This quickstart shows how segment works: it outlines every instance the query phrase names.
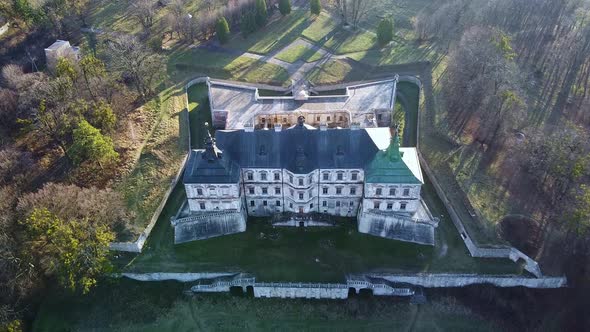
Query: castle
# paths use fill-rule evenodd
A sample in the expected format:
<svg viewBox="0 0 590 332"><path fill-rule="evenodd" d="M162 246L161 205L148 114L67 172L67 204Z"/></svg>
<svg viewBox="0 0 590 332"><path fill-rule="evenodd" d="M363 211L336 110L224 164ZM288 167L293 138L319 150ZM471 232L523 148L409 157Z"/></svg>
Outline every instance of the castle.
<svg viewBox="0 0 590 332"><path fill-rule="evenodd" d="M176 243L245 231L247 216L265 217L280 214L287 216L326 215L358 218L358 231L383 237L425 244L434 245L434 223L420 197L421 187L424 182L416 148L401 148L397 128L381 127L374 121L367 121L361 126L357 121L346 128L321 124L316 127L307 124L304 115L298 115L296 124L288 126L288 120L270 123L261 119L259 111L253 110L247 125L215 132L215 138L208 136L203 150L193 150L188 159L183 180L191 216L175 223ZM302 112L315 119L322 117L327 118L343 111L339 109L332 112L324 107L325 114ZM357 112L349 110L345 121L361 117ZM380 113L366 108L363 117L370 113L372 120ZM390 84L395 91L395 80L376 83ZM252 119L258 119L257 125L253 125ZM219 111L212 107L212 113Z"/></svg>

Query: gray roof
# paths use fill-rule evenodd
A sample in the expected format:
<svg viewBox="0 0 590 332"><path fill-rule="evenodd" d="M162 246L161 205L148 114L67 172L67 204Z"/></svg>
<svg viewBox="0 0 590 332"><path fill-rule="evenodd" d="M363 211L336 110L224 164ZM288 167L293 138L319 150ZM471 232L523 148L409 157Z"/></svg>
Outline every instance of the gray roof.
<svg viewBox="0 0 590 332"><path fill-rule="evenodd" d="M273 130L257 130L249 133L243 130L233 130L229 131L219 130L216 133L217 146L224 152L224 158L227 156L236 162L240 167L251 168L285 168L292 172L301 174L308 173L315 169L356 168L364 168L373 158L379 150L378 144L365 129L345 129L311 130L298 126L292 129L277 132ZM387 128L382 128L387 132Z"/></svg>
<svg viewBox="0 0 590 332"><path fill-rule="evenodd" d="M183 183L209 183L213 184L228 183L235 183L239 182L239 177L240 171L238 165L234 162L222 155L221 157L212 159L206 158L206 150L192 150L189 157L185 170L183 178Z"/></svg>

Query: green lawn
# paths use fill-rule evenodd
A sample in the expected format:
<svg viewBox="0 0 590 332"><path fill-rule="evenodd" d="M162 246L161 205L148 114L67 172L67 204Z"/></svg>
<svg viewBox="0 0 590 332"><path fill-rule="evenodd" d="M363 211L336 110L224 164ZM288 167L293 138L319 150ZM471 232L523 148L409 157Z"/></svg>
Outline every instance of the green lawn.
<svg viewBox="0 0 590 332"><path fill-rule="evenodd" d="M188 79L200 75L206 75L217 78L229 79L248 82L262 83L278 85L284 85L288 83L289 75L286 70L279 66L272 64L263 62L244 56L235 56L227 53L215 52L199 49L192 49L184 47L178 47L171 52L168 63L168 74L176 80Z"/></svg>
<svg viewBox="0 0 590 332"><path fill-rule="evenodd" d="M265 55L272 51L279 50L297 39L300 35L310 24L309 12L305 10L293 10L289 15L273 20L264 27L245 37L240 34L234 34L234 36L225 46L229 48ZM280 16L272 16L276 18Z"/></svg>
<svg viewBox="0 0 590 332"><path fill-rule="evenodd" d="M283 51L276 56L277 59L290 63L295 63L298 59L306 62L312 62L320 60L322 58L322 54L307 47L303 45L296 45Z"/></svg>
<svg viewBox="0 0 590 332"><path fill-rule="evenodd" d="M118 280L102 280L98 287L86 296L69 295L54 290L43 302L31 330L37 332L70 331L126 331L156 332L181 331L393 331L405 330L428 331L472 331L476 325L478 331L492 331L497 329L493 322L485 320L448 295L430 294L428 303L421 305L412 305L407 298L375 297L357 297L345 300L260 299L222 294L182 295L192 285L173 282L141 282L122 279Z"/></svg>
<svg viewBox="0 0 590 332"><path fill-rule="evenodd" d="M319 45L329 49L336 54L342 54L362 51L366 51L375 47L376 43L376 34L360 29L356 30L344 28L335 20L327 14L323 13L315 18L312 24L303 31L302 36L307 39Z"/></svg>
<svg viewBox="0 0 590 332"><path fill-rule="evenodd" d="M341 60L328 60L320 66L315 67L307 74L307 79L315 84L320 85L334 84L353 81L359 81L364 79L367 77L368 73L355 66Z"/></svg>

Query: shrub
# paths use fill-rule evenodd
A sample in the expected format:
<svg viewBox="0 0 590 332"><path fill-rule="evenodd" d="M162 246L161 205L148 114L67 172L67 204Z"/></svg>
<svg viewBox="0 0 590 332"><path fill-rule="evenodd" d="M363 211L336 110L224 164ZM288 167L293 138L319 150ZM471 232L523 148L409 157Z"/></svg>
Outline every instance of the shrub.
<svg viewBox="0 0 590 332"><path fill-rule="evenodd" d="M279 3L279 10L282 15L286 15L290 14L291 10L291 5L290 0L280 0Z"/></svg>
<svg viewBox="0 0 590 332"><path fill-rule="evenodd" d="M228 23L224 17L221 17L217 20L216 25L216 34L219 41L222 44L228 41L230 32Z"/></svg>
<svg viewBox="0 0 590 332"><path fill-rule="evenodd" d="M310 10L312 14L317 15L319 15L321 10L321 7L320 0L311 0L310 6Z"/></svg>
<svg viewBox="0 0 590 332"><path fill-rule="evenodd" d="M256 23L256 14L255 10L251 9L250 10L246 10L243 14L240 21L240 28L243 35L245 37L249 34L255 31L256 31L257 27L258 27Z"/></svg>
<svg viewBox="0 0 590 332"><path fill-rule="evenodd" d="M118 158L118 154L114 149L112 140L108 137L102 135L100 131L91 125L85 120L81 120L77 128L73 132L73 143L68 152L68 154L74 163L78 165L87 160L98 163L99 164L115 162Z"/></svg>
<svg viewBox="0 0 590 332"><path fill-rule="evenodd" d="M392 40L393 36L393 22L392 20L388 18L384 18L379 24L377 28L377 38L380 45L383 46L390 42Z"/></svg>
<svg viewBox="0 0 590 332"><path fill-rule="evenodd" d="M266 1L264 0L256 0L256 24L260 27L264 26L266 23L268 14L267 11Z"/></svg>

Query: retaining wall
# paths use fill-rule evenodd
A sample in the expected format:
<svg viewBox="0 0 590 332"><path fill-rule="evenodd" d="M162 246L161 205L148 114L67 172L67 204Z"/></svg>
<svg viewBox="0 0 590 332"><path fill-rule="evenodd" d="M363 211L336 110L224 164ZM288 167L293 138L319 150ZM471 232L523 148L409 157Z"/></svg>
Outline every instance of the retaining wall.
<svg viewBox="0 0 590 332"><path fill-rule="evenodd" d="M225 272L213 272L191 273L180 273L158 272L152 273L122 273L118 276L126 277L134 280L143 281L161 281L172 280L182 282L191 282L203 279L212 279L222 277L234 276L239 273Z"/></svg>
<svg viewBox="0 0 590 332"><path fill-rule="evenodd" d="M515 275L503 276L468 274L426 274L404 275L375 274L370 276L381 278L391 282L402 283L407 283L428 288L451 287L462 287L477 284L491 284L498 287L511 287L544 288L558 288L567 286L565 277L551 277L529 278Z"/></svg>

